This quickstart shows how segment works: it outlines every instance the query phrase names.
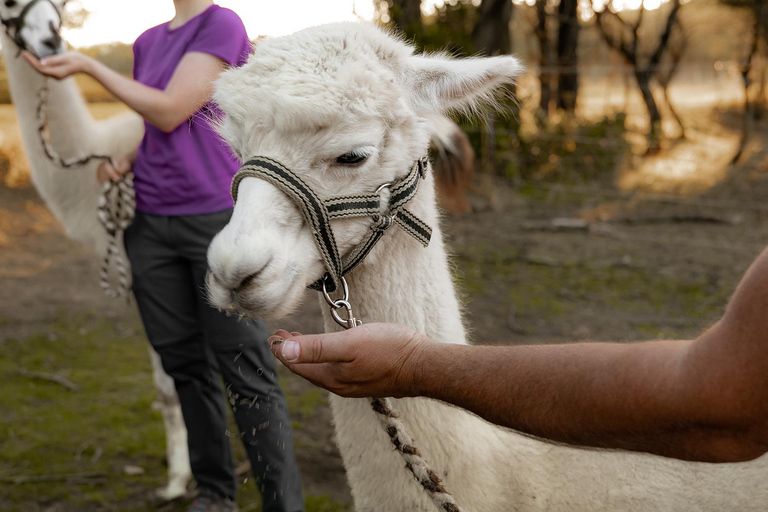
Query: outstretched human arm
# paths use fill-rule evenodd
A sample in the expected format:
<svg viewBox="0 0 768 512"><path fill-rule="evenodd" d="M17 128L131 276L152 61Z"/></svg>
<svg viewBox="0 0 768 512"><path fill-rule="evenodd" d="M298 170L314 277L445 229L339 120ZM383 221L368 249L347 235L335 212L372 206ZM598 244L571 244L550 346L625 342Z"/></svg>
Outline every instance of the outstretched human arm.
<svg viewBox="0 0 768 512"><path fill-rule="evenodd" d="M41 73L59 80L78 73L86 73L98 81L108 90L151 124L166 132L172 131L186 121L208 102L213 90L213 83L226 66L224 61L210 54L198 52L190 52L184 55L166 89L160 90L142 84L118 73L101 63L85 55L75 52L69 52L39 60L28 52L23 52L24 58Z"/></svg>
<svg viewBox="0 0 768 512"><path fill-rule="evenodd" d="M342 333L299 337L281 330L271 340L274 354L292 371L341 396L425 396L463 407L494 423L540 437L575 445L640 451L688 460L730 462L754 459L768 450L768 252L764 252L749 269L731 300L722 319L694 341L659 341L628 344L585 343L565 345L492 347L442 344L429 340L406 327L384 324L364 325Z"/></svg>

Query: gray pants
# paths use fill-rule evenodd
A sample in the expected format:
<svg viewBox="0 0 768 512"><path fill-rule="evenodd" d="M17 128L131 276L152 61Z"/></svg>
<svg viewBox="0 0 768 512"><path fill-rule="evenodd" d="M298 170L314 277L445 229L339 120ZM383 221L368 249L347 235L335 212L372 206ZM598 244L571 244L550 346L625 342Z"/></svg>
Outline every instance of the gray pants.
<svg viewBox="0 0 768 512"><path fill-rule="evenodd" d="M125 245L132 268L134 293L149 341L160 356L165 371L174 379L187 429L192 471L199 488L230 498L236 495L236 481L227 427L227 416L221 384L223 377L227 395L240 431L242 438L263 497L263 512L295 512L304 510L301 483L292 447L291 425L275 371L273 358L266 343L267 333L263 321L238 321L210 307L206 302L204 281L207 270L207 249L212 239L229 221L231 210L208 215L167 217L138 213L133 224L125 233Z"/></svg>

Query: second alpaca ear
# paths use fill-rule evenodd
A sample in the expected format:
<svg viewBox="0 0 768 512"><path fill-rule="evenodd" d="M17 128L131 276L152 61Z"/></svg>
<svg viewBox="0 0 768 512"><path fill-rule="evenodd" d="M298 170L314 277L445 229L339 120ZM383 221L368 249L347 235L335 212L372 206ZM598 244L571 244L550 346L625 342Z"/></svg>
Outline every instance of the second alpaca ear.
<svg viewBox="0 0 768 512"><path fill-rule="evenodd" d="M508 56L482 58L452 59L443 57L415 56L408 60L407 78L411 104L419 115L432 115L439 112L470 109L491 98L495 89L511 83L524 72L524 68L516 58Z"/></svg>

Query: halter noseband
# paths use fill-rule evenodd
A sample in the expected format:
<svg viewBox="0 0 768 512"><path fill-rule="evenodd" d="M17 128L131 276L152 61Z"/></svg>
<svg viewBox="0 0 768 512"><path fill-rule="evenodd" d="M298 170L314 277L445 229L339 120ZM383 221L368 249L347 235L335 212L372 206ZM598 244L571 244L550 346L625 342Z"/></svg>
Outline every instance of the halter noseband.
<svg viewBox="0 0 768 512"><path fill-rule="evenodd" d="M41 2L48 2L55 10L59 18L59 25L58 30L61 30L62 18L62 13L52 0L33 0L25 6L17 17L11 18L0 18L0 22L5 26L5 31L9 38L15 43L19 50L19 53L26 50L34 54L39 57L34 50L28 47L21 34L24 27L26 18L35 5Z"/></svg>
<svg viewBox="0 0 768 512"><path fill-rule="evenodd" d="M428 162L426 156L415 162L406 176L393 183L382 185L374 193L332 197L322 201L307 184L282 164L268 157L256 157L246 162L234 177L231 188L232 196L236 202L240 182L247 177L260 178L276 186L296 203L311 228L317 246L326 266L327 273L309 287L321 291L334 291L341 285L346 288L342 277L355 268L367 256L389 227L396 224L426 247L431 239L432 229L405 208L417 193L420 181L426 176ZM363 240L343 258L339 255L338 248L329 223L334 219L360 217L372 216L374 222ZM390 190L389 200L382 215L381 192L384 188Z"/></svg>

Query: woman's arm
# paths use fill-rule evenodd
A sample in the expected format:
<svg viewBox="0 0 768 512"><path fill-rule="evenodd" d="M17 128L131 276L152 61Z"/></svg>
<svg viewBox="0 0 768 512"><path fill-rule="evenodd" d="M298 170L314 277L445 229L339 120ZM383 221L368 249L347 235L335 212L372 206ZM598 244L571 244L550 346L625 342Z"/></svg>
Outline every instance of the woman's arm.
<svg viewBox="0 0 768 512"><path fill-rule="evenodd" d="M208 102L213 90L213 83L226 66L223 60L206 53L194 52L187 53L182 59L166 89L160 90L146 86L134 80L123 76L97 61L77 52L70 52L45 58L41 62L28 52L23 52L24 58L42 74L61 80L77 73L86 73L94 78L113 94L150 123L165 132L170 132L186 121Z"/></svg>
<svg viewBox="0 0 768 512"><path fill-rule="evenodd" d="M442 344L431 341L407 328L386 324L369 324L340 333L302 337L281 330L271 340L274 353L290 370L341 396L427 396L465 408L492 422L533 435L575 445L623 449L648 452L688 460L727 462L754 459L768 450L768 250L756 260L737 289L722 320L694 341L661 341L630 344L608 344L598 343L538 346L473 346Z"/></svg>

